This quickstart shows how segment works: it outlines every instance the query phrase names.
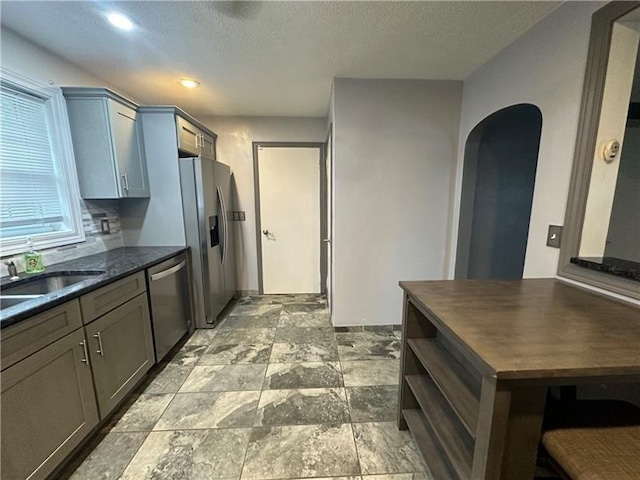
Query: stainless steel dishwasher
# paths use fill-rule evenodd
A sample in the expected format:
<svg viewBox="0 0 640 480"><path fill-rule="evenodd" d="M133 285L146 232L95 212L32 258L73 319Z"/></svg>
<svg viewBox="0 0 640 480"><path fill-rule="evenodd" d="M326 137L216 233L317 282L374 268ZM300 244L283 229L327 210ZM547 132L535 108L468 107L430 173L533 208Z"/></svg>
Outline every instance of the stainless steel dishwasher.
<svg viewBox="0 0 640 480"><path fill-rule="evenodd" d="M192 320L190 281L188 259L186 253L182 253L147 270L156 359L158 363L167 353L184 335L189 330Z"/></svg>

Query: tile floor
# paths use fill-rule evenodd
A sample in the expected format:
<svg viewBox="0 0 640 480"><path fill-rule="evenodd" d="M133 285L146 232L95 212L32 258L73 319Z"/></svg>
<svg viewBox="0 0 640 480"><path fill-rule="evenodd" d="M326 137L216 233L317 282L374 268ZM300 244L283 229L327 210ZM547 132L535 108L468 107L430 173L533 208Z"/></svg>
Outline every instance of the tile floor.
<svg viewBox="0 0 640 480"><path fill-rule="evenodd" d="M431 478L408 432L399 432L395 424L400 347L396 332L386 329L334 333L329 322L325 299L312 295L278 295L241 298L216 329L197 331L171 359L112 420L66 475L74 479L115 479L232 480L324 478L331 477L358 480L426 480Z"/></svg>

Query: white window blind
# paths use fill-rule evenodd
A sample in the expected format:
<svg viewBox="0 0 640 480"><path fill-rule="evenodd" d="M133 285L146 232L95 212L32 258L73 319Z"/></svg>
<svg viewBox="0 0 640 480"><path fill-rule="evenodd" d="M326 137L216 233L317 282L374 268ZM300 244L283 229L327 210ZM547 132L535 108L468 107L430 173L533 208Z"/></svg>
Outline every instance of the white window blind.
<svg viewBox="0 0 640 480"><path fill-rule="evenodd" d="M64 176L56 161L52 144L50 122L45 104L46 99L2 85L0 89L0 217L0 237L4 238L37 234L59 230L68 214L68 210L65 204Z"/></svg>
<svg viewBox="0 0 640 480"><path fill-rule="evenodd" d="M4 256L24 252L29 236L39 249L47 249L79 242L85 239L80 208L80 198L75 168L71 136L65 102L61 89L18 74L0 66L0 255Z"/></svg>

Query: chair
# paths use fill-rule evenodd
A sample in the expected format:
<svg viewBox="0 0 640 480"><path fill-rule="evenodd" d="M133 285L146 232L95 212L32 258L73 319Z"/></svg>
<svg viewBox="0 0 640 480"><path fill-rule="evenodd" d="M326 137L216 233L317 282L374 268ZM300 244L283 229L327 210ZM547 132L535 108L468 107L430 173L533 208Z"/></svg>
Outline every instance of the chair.
<svg viewBox="0 0 640 480"><path fill-rule="evenodd" d="M549 406L546 416L542 444L561 475L572 480L640 480L640 408L626 402L609 400L564 400L552 402Z"/></svg>

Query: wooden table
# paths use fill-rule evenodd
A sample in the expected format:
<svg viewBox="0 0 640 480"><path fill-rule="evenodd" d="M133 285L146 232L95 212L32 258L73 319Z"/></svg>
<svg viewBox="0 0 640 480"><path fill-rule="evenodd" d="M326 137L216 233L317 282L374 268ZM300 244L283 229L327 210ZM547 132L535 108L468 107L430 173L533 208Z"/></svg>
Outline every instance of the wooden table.
<svg viewBox="0 0 640 480"><path fill-rule="evenodd" d="M527 480L533 478L546 397L547 387L593 383L640 382L640 309L568 285L554 279L533 279L513 281L493 281L473 280L400 282L404 295L402 364L398 419L399 429L410 429L436 480L467 479Z"/></svg>

